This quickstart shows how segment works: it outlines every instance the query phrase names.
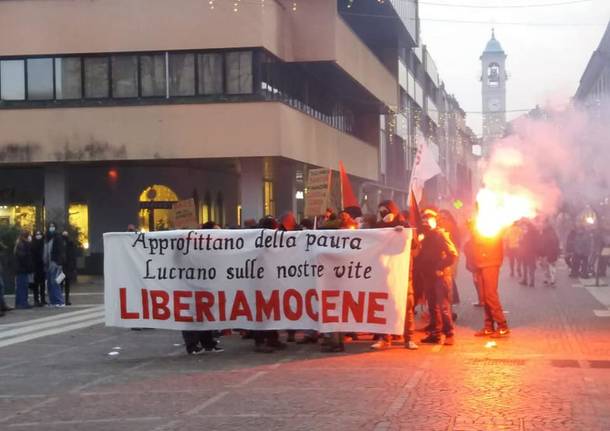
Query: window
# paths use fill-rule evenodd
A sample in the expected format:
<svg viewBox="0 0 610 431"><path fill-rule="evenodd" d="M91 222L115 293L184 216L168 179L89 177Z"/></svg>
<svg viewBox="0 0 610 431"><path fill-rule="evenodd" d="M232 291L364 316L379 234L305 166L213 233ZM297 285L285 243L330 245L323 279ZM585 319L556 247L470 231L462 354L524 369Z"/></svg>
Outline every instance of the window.
<svg viewBox="0 0 610 431"><path fill-rule="evenodd" d="M140 68L141 94L143 97L166 96L166 79L165 56L164 54L157 54L153 55L144 55L140 56Z"/></svg>
<svg viewBox="0 0 610 431"><path fill-rule="evenodd" d="M171 96L187 96L195 94L195 77L194 54L186 54L178 53L169 55L169 92Z"/></svg>
<svg viewBox="0 0 610 431"><path fill-rule="evenodd" d="M274 189L272 180L264 180L263 185L263 205L264 215L274 215L275 213Z"/></svg>
<svg viewBox="0 0 610 431"><path fill-rule="evenodd" d="M55 58L55 84L56 98L61 100L64 99L80 99L82 96L82 92L81 57L63 57L61 58Z"/></svg>
<svg viewBox="0 0 610 431"><path fill-rule="evenodd" d="M223 94L223 55L219 53L211 53L209 54L199 54L198 57L198 90L199 94L209 95L214 94Z"/></svg>
<svg viewBox="0 0 610 431"><path fill-rule="evenodd" d="M53 58L35 58L27 60L27 82L28 100L49 100L53 99Z"/></svg>
<svg viewBox="0 0 610 431"><path fill-rule="evenodd" d="M232 94L242 94L251 93L253 88L252 65L252 52L248 51L241 51L237 52L231 52L226 54L226 71L227 93Z"/></svg>
<svg viewBox="0 0 610 431"><path fill-rule="evenodd" d="M2 100L25 100L25 65L24 60L4 60L0 62L0 96Z"/></svg>
<svg viewBox="0 0 610 431"><path fill-rule="evenodd" d="M493 87L497 87L499 85L500 77L500 66L496 63L491 63L488 67L487 75L488 81L488 85Z"/></svg>
<svg viewBox="0 0 610 431"><path fill-rule="evenodd" d="M69 204L68 215L68 223L73 229L77 231L78 237L77 237L79 245L83 247L85 250L89 250L89 229L88 208L88 204L76 203Z"/></svg>
<svg viewBox="0 0 610 431"><path fill-rule="evenodd" d="M85 85L85 98L105 98L109 97L109 78L108 57L90 57L84 59Z"/></svg>
<svg viewBox="0 0 610 431"><path fill-rule="evenodd" d="M137 56L123 55L119 56L112 56L111 60L112 68L112 93L113 97L121 98L128 97L138 97L138 65Z"/></svg>

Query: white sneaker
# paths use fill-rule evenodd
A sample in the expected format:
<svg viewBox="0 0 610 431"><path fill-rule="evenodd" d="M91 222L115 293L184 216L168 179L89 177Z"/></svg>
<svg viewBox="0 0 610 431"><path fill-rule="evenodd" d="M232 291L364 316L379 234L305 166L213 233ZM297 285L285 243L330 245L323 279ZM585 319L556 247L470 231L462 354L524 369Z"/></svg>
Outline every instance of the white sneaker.
<svg viewBox="0 0 610 431"><path fill-rule="evenodd" d="M388 347L388 343L384 340L380 340L378 341L372 345L371 344L371 349L376 350L382 350L387 348Z"/></svg>
<svg viewBox="0 0 610 431"><path fill-rule="evenodd" d="M418 349L418 345L414 342L413 341L409 341L405 343L405 348L409 350L416 350Z"/></svg>

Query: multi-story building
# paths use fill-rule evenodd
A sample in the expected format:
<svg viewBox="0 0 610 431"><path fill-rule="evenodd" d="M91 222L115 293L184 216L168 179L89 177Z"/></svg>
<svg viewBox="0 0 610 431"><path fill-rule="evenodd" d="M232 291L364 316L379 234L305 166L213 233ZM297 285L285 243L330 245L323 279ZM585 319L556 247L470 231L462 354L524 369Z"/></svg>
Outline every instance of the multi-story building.
<svg viewBox="0 0 610 431"><path fill-rule="evenodd" d="M406 204L409 172L419 131L438 146L440 81L433 62L425 48L419 48L417 2L397 0L382 2L344 0L270 1L182 0L179 5L165 0L94 0L8 1L0 2L0 221L30 227L51 220L71 223L80 230L92 262L100 262L103 232L122 230L130 223L149 230L167 227L173 202L194 196L201 221L214 220L224 225L240 225L247 219L288 211L303 212L304 181L311 167L337 168L342 160L365 208L374 209L379 199L391 197Z"/></svg>
<svg viewBox="0 0 610 431"><path fill-rule="evenodd" d="M574 98L576 104L593 112L599 114L600 109L607 108L610 103L610 21L598 47L593 53L582 76Z"/></svg>

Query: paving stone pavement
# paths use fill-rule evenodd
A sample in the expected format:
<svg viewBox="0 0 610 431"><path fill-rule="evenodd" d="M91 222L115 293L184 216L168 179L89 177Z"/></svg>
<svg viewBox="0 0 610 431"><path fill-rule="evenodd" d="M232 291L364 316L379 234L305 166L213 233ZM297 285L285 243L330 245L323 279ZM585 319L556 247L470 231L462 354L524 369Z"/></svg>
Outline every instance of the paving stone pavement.
<svg viewBox="0 0 610 431"><path fill-rule="evenodd" d="M94 306L102 302L100 282L80 285L74 298L75 307L59 310L39 309L12 313L0 319L0 402L0 430L8 430L244 430L426 430L529 430L610 430L610 317L598 317L593 310L608 309L610 304L601 304L580 281L568 279L564 268L559 270L557 287L525 288L503 273L500 293L513 331L510 338L498 340L496 347L485 348L486 340L471 336L482 325L482 310L471 306L475 295L467 272L461 271L458 282L463 303L456 308L459 315L456 346L421 346L418 351L408 351L398 345L381 353L369 351L370 340L350 343L343 354L321 354L316 346L291 344L285 351L267 355L252 353L252 344L236 335L223 338L224 353L199 356L186 356L178 332L154 330L132 331L98 325ZM21 341L5 332L47 322L55 322L56 334ZM61 319L73 318L80 311L79 328L62 332L70 324ZM604 290L596 298L608 297Z"/></svg>

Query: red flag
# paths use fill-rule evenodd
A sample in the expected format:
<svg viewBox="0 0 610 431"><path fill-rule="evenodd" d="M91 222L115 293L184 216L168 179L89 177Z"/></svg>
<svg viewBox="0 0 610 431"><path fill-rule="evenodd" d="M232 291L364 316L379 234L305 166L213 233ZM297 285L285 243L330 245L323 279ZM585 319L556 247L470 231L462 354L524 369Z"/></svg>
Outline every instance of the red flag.
<svg viewBox="0 0 610 431"><path fill-rule="evenodd" d="M421 229L422 225L421 214L413 190L411 190L409 196L409 226L413 228Z"/></svg>
<svg viewBox="0 0 610 431"><path fill-rule="evenodd" d="M360 207L359 203L353 192L349 179L345 171L342 161L339 161L340 174L342 197L342 208L353 207Z"/></svg>

